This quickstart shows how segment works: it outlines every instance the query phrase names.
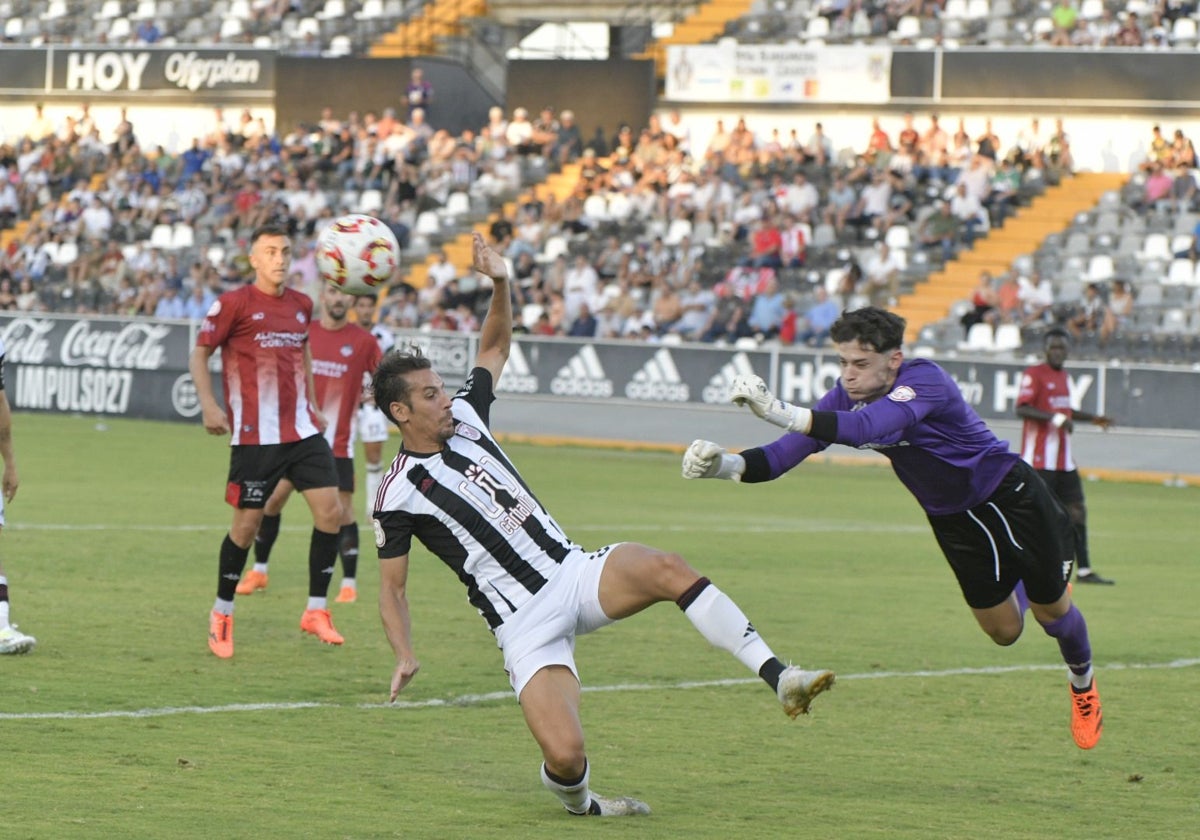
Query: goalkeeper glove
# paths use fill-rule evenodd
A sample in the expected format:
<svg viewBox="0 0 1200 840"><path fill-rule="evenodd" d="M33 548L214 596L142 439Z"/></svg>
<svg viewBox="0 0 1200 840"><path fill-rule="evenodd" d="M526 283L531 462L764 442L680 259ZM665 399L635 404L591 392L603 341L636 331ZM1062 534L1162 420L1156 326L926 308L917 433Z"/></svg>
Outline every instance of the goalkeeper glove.
<svg viewBox="0 0 1200 840"><path fill-rule="evenodd" d="M684 479L715 478L740 481L746 465L742 456L728 453L716 443L703 440L695 440L684 453L682 464L682 475Z"/></svg>
<svg viewBox="0 0 1200 840"><path fill-rule="evenodd" d="M764 382L759 376L740 374L733 381L730 388L730 400L736 405L747 406L759 417L772 424L793 432L807 432L811 429L812 411L806 408L793 405L778 399L768 390Z"/></svg>

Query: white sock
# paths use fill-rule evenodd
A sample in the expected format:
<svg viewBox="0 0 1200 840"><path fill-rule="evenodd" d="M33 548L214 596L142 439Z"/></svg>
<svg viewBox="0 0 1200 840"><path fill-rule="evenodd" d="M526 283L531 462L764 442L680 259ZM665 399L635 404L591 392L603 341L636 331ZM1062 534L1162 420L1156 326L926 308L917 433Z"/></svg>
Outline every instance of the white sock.
<svg viewBox="0 0 1200 840"><path fill-rule="evenodd" d="M0 630L9 627L9 611L10 605L8 601L0 601ZM0 582L2 582L3 578L0 578Z"/></svg>
<svg viewBox="0 0 1200 840"><path fill-rule="evenodd" d="M685 614L697 629L713 646L729 651L754 673L758 674L763 664L774 657L773 653L738 606L714 585L710 583L685 610Z"/></svg>
<svg viewBox="0 0 1200 840"><path fill-rule="evenodd" d="M366 465L365 488L365 505L366 515L368 519L373 518L375 501L377 493L381 483L383 467L381 463L369 463Z"/></svg>
<svg viewBox="0 0 1200 840"><path fill-rule="evenodd" d="M217 598L214 603L213 612L225 615L232 615L234 607L234 601L227 601Z"/></svg>
<svg viewBox="0 0 1200 840"><path fill-rule="evenodd" d="M253 566L253 571L257 572L264 575L268 574L268 563L263 563L255 562Z"/></svg>
<svg viewBox="0 0 1200 840"><path fill-rule="evenodd" d="M591 802L591 797L588 782L590 774L590 766L585 760L585 768L582 778L576 785L564 786L549 777L544 761L541 766L541 778L543 783L562 803L567 810L574 814L583 814L587 812Z"/></svg>
<svg viewBox="0 0 1200 840"><path fill-rule="evenodd" d="M308 600L306 610L327 610L327 597L309 597Z"/></svg>
<svg viewBox="0 0 1200 840"><path fill-rule="evenodd" d="M341 585L344 588L349 588L356 591L356 578L345 578L345 576L342 580Z"/></svg>
<svg viewBox="0 0 1200 840"><path fill-rule="evenodd" d="M1087 689L1091 684L1094 677L1094 669L1089 666L1086 672L1082 675L1077 674L1073 671L1069 670L1069 679L1073 687L1082 691Z"/></svg>

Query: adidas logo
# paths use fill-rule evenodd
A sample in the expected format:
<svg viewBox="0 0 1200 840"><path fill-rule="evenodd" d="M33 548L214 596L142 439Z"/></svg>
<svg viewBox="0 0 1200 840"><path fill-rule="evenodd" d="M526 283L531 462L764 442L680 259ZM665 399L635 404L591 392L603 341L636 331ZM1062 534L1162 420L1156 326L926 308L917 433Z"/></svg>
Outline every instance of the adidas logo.
<svg viewBox="0 0 1200 840"><path fill-rule="evenodd" d="M755 372L746 353L740 351L732 357L709 382L702 392L702 399L704 403L713 404L724 404L729 402L729 389L734 379L739 375L754 375Z"/></svg>
<svg viewBox="0 0 1200 840"><path fill-rule="evenodd" d="M562 396L600 397L605 398L613 396L613 383L605 374L593 345L584 345L558 372L550 384L551 393Z"/></svg>
<svg viewBox="0 0 1200 840"><path fill-rule="evenodd" d="M503 372L495 389L497 392L525 394L538 393L538 378L533 375L529 364L519 343L514 341L510 347L510 352Z"/></svg>
<svg viewBox="0 0 1200 840"><path fill-rule="evenodd" d="M689 387L683 382L669 351L665 348L657 351L633 377L624 390L625 396L631 399L676 402L686 402L689 398Z"/></svg>

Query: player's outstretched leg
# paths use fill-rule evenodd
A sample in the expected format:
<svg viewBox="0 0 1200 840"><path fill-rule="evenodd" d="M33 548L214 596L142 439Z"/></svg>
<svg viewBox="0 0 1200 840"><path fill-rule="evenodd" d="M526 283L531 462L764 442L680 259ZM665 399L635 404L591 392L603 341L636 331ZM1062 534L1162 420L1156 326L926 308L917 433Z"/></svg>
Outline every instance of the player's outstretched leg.
<svg viewBox="0 0 1200 840"><path fill-rule="evenodd" d="M700 577L675 601L696 628L710 643L731 653L773 688L785 711L792 718L807 713L814 698L831 687L835 681L834 673L827 670L804 670L796 666L785 666L775 655L735 602L704 577Z"/></svg>

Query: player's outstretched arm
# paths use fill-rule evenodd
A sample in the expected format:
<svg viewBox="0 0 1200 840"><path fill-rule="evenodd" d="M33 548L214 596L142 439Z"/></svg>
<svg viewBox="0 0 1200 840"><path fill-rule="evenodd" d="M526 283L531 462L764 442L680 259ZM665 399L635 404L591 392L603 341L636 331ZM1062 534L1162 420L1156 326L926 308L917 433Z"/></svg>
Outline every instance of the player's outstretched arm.
<svg viewBox="0 0 1200 840"><path fill-rule="evenodd" d="M714 442L703 440L695 440L684 453L681 472L684 479L715 478L731 480L740 482L746 467L745 461L741 455L731 454Z"/></svg>
<svg viewBox="0 0 1200 840"><path fill-rule="evenodd" d="M473 238L473 255L472 268L492 279L493 289L491 301L480 331L480 348L476 365L486 368L492 374L493 382L498 381L510 351L513 321L507 266L501 255L487 245L482 235L476 231Z"/></svg>
<svg viewBox="0 0 1200 840"><path fill-rule="evenodd" d="M409 558L407 554L394 558L380 558L381 580L379 602L380 614L386 637L395 654L396 662L389 689L389 702L393 702L420 669L420 663L414 656L411 644L411 622L406 592Z"/></svg>
<svg viewBox="0 0 1200 840"><path fill-rule="evenodd" d="M730 388L730 400L736 405L748 407L759 417L772 424L793 432L807 433L811 430L812 418L811 410L779 400L768 390L764 381L759 376L741 374L736 376Z"/></svg>

